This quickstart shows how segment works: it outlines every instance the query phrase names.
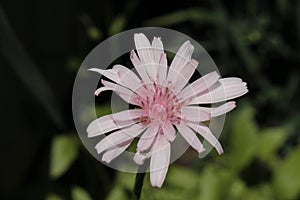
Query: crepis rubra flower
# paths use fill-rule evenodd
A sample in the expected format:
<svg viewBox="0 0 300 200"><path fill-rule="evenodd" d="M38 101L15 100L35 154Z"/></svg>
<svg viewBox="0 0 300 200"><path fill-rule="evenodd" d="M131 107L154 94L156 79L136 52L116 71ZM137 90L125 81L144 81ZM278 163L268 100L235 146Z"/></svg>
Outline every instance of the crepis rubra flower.
<svg viewBox="0 0 300 200"><path fill-rule="evenodd" d="M239 78L221 78L219 74L215 71L205 75L193 82L189 84L190 79L197 67L198 61L192 59L192 55L194 48L190 41L186 41L179 49L169 67L167 57L160 38L154 37L152 44L143 33L133 35L136 49L131 51L130 59L137 73L122 65L116 65L111 69L104 70L93 68L88 70L97 72L111 80L111 81L102 80L103 87L96 90L95 94L98 95L102 92L109 90L114 92L129 104L137 106L136 108L127 110L101 117L93 121L87 128L88 137L93 137L109 133L111 133L100 141L95 147L99 155L104 152L102 160L108 163L125 151L136 137L140 137L138 142L134 160L138 165L142 165L146 159L150 158L150 179L152 186L161 187L167 174L170 159L171 147L170 143L176 138L176 129L180 133L185 140L199 153L206 151L198 137L198 135L205 139L216 149L219 154L223 154L223 149L218 140L203 122L208 121L212 118L222 115L234 109L236 105L234 101L230 101L217 107L201 107L200 104L210 104L224 102L241 96L248 92L246 84Z"/></svg>

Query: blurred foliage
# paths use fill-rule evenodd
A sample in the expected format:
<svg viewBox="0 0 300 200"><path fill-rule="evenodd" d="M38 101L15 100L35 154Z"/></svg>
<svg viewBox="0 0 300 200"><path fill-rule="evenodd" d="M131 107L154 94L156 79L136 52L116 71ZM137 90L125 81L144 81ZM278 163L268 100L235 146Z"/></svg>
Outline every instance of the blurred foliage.
<svg viewBox="0 0 300 200"><path fill-rule="evenodd" d="M58 178L66 172L73 163L78 156L79 150L79 142L78 138L73 135L69 134L70 135L59 135L54 138L53 139L51 146L50 163L50 177L54 178L54 179Z"/></svg>
<svg viewBox="0 0 300 200"><path fill-rule="evenodd" d="M272 199L295 200L300 198L300 133L300 97L297 93L300 89L300 0L282 0L268 1L248 0L244 1L214 0L210 1L188 0L160 1L132 0L74 1L68 0L20 1L2 0L0 4L0 62L1 116L2 136L0 142L2 162L0 166L1 185L0 190L1 199L41 199L52 200L129 199L135 174L118 173L101 164L86 151L76 134L72 119L71 104L71 95L74 78L83 59L98 43L115 34L127 29L144 26L161 26L183 32L198 41L210 54L224 76L239 76L248 83L250 92L239 101L237 109L226 116L227 121L221 139L225 152L221 157L212 152L204 159L195 159L194 154L188 151L184 157L171 166L164 187L160 189L150 187L148 174L142 194L142 199L203 199L207 200L228 199ZM98 97L96 110L98 117L111 112L106 99ZM82 120L88 120L90 109L82 116ZM121 63L128 63L128 59L121 59Z"/></svg>
<svg viewBox="0 0 300 200"><path fill-rule="evenodd" d="M208 199L212 200L227 199L233 200L236 199L294 199L300 194L299 181L299 158L300 154L299 150L300 146L295 147L295 150L290 152L285 159L278 159L277 151L283 146L288 135L284 128L280 127L275 127L258 130L253 119L253 109L248 106L244 106L235 113L229 126L229 130L225 132L227 139L231 144L226 147L225 154L219 157L215 155L207 159L199 160L194 163L194 167L184 167L177 163L170 166L170 167L163 189L157 189L150 186L149 174L146 179L142 195L142 199L176 199L180 200L185 199ZM134 175L126 173L119 173L115 182L115 186L111 191L106 200L126 199L130 199L130 191L134 182ZM197 162L203 163L201 168L197 167Z"/></svg>
<svg viewBox="0 0 300 200"><path fill-rule="evenodd" d="M76 186L72 188L72 199L75 200L91 200L91 198L89 194L83 189L77 186Z"/></svg>

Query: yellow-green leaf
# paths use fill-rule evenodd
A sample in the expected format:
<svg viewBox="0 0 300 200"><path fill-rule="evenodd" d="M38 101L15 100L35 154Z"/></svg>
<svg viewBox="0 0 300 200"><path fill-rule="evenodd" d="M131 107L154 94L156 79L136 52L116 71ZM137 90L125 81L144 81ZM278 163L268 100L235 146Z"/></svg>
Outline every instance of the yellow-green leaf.
<svg viewBox="0 0 300 200"><path fill-rule="evenodd" d="M230 138L230 142L231 146L230 147L232 162L231 164L234 170L239 170L249 164L254 156L256 151L258 140L257 131L258 133L257 127L253 119L254 112L252 108L248 106L244 106L236 114L233 121L231 133Z"/></svg>
<svg viewBox="0 0 300 200"><path fill-rule="evenodd" d="M62 197L56 194L50 193L52 194L48 194L45 200L64 200Z"/></svg>
<svg viewBox="0 0 300 200"><path fill-rule="evenodd" d="M234 177L230 170L222 169L223 168L218 168L212 165L208 166L206 166L203 172L203 175L200 177L199 198L196 199L205 199L214 200L225 199L223 198L229 195L229 189L230 189L234 179Z"/></svg>
<svg viewBox="0 0 300 200"><path fill-rule="evenodd" d="M295 199L300 193L300 145L299 145L292 151L291 151L285 159L277 165L277 168L275 169L274 180L274 184L275 190L280 200L281 199Z"/></svg>
<svg viewBox="0 0 300 200"><path fill-rule="evenodd" d="M287 133L285 129L280 127L275 127L277 128L270 128L266 129L259 135L260 139L259 140L258 155L261 159L266 161L274 165L276 160L275 158L276 154L276 150L283 144L287 136Z"/></svg>
<svg viewBox="0 0 300 200"><path fill-rule="evenodd" d="M82 188L78 186L74 186L72 189L71 193L72 197L72 200L92 200L92 199L88 192Z"/></svg>
<svg viewBox="0 0 300 200"><path fill-rule="evenodd" d="M66 172L73 163L77 157L79 148L79 144L80 144L76 135L70 134L66 134L62 135L59 135L54 138L52 142L50 160L50 174L51 178L58 178Z"/></svg>

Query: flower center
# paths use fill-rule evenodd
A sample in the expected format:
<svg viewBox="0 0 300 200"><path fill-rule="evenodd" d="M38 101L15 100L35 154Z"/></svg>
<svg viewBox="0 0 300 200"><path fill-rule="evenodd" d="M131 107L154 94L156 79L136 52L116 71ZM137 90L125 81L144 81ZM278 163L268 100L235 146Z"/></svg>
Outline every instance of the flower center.
<svg viewBox="0 0 300 200"><path fill-rule="evenodd" d="M140 99L141 108L144 109L145 113L146 114L141 117L140 121L147 124L151 123L155 123L162 128L166 122L170 122L172 123L177 121L178 119L178 114L180 111L180 106L177 99L176 95L167 87L160 85L156 84L152 84L154 85L145 86L141 89L146 89L146 94L144 98L140 98L139 101Z"/></svg>
<svg viewBox="0 0 300 200"><path fill-rule="evenodd" d="M167 110L165 106L159 103L155 104L149 109L149 116L152 121L155 121L160 123L164 123L166 120L168 116Z"/></svg>

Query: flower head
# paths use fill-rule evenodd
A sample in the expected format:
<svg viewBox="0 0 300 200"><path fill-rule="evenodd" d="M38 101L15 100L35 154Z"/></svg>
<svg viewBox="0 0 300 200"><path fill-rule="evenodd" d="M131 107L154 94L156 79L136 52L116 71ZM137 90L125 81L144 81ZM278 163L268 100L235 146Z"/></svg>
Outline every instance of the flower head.
<svg viewBox="0 0 300 200"><path fill-rule="evenodd" d="M95 71L111 80L113 82L102 80L103 87L96 90L95 94L98 95L103 91L110 90L114 92L124 100L130 104L134 105L138 108L123 111L98 118L87 127L88 137L92 137L112 132L98 143L95 148L99 154L104 152L102 159L108 163L125 151L134 139L136 137L140 136L138 143L134 160L137 164L142 165L146 159L151 158L150 163L150 179L152 186L161 187L166 175L170 161L170 155L171 149L170 144L176 137L176 129L189 144L193 148L199 153L205 150L197 135L198 134L214 146L218 153L222 154L223 150L218 140L203 122L208 121L213 117L219 116L232 110L236 106L234 101L230 101L214 108L198 106L201 104L209 104L223 102L243 95L248 92L245 82L238 78L221 78L217 72L212 72L189 84L189 80L197 68L198 62L191 57L194 49L193 45L187 41L180 47L169 68L167 62L167 58L160 38L154 37L151 45L145 34L134 34L134 39L137 53L132 49L130 58L133 64L137 74L122 65L115 65L112 69L104 70L93 68L89 71Z"/></svg>

